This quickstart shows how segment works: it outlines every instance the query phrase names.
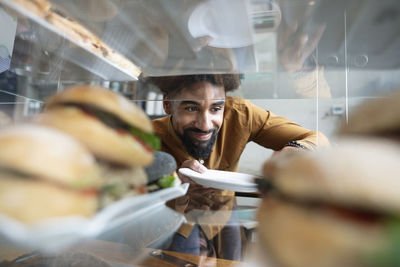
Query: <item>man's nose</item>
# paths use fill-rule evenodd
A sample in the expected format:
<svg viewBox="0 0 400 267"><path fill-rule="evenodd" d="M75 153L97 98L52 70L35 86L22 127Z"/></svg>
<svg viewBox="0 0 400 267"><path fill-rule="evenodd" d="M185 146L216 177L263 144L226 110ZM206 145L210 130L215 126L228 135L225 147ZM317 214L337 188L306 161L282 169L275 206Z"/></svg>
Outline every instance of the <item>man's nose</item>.
<svg viewBox="0 0 400 267"><path fill-rule="evenodd" d="M197 123L196 127L201 130L203 131L207 131L213 128L211 117L209 113L208 112L204 112L200 114L196 122Z"/></svg>

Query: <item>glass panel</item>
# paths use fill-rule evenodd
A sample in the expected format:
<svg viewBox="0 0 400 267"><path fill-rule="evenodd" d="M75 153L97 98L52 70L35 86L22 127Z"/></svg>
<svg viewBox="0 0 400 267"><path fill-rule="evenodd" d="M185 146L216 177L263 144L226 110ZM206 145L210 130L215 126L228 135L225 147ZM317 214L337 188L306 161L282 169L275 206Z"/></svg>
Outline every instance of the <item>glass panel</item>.
<svg viewBox="0 0 400 267"><path fill-rule="evenodd" d="M222 75L235 74L241 83L237 89L228 92L230 104L238 102L236 97L244 98L259 107L297 123L305 128L323 132L335 146L339 124L347 123L355 107L365 101L377 101L383 94L396 91L400 88L400 1L394 0L144 0L0 0L0 7L18 21L10 69L0 74L0 129L14 123L26 122L42 110L48 97L72 85L83 84L99 85L120 93L143 109L152 120L166 116L163 90L170 84L149 82L156 77L170 77L184 75L210 75L218 80ZM201 201L177 211L162 205L137 220L78 244L61 252L86 252L111 262L140 265L165 265L159 256L169 250L175 238L174 249L183 253L170 254L175 263L188 260L201 266L203 260L210 261L211 266L223 263L229 266L237 265L236 261L225 261L195 256L187 248L188 243L180 242L183 233L176 233L183 223L192 228L186 233L194 236L189 245L194 245L197 254L215 256L216 251L203 249L208 244L224 241L204 230L211 226L222 229L227 225L227 253L240 248L239 258L229 257L218 251L220 258L252 260L245 252L256 244L257 237L255 212L260 200L258 194L246 194L242 197L203 194ZM267 149L253 142L233 145L244 150L237 162L222 162L218 167L249 174L262 175L262 166L278 148ZM32 249L12 244L0 236L0 260L11 260ZM190 101L204 100L204 96L191 95ZM234 138L238 132L234 129L226 135ZM181 198L181 204L188 204L188 199ZM241 124L237 129L246 130ZM170 101L179 101L183 98L177 98ZM175 133L169 132L168 139Z"/></svg>

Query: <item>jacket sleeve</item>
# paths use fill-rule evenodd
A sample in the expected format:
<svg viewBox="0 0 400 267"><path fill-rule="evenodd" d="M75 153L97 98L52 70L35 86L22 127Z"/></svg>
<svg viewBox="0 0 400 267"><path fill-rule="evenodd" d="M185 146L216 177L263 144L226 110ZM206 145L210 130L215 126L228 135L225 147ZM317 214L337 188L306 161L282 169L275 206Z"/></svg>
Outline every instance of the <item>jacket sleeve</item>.
<svg viewBox="0 0 400 267"><path fill-rule="evenodd" d="M296 141L307 148L312 150L319 147L329 146L329 142L325 135L320 132L313 131L305 128L283 117L278 116L271 112L265 110L250 103L249 104L249 110L250 120L249 120L251 131L249 141L253 141L262 146L275 150L281 150L289 141Z"/></svg>

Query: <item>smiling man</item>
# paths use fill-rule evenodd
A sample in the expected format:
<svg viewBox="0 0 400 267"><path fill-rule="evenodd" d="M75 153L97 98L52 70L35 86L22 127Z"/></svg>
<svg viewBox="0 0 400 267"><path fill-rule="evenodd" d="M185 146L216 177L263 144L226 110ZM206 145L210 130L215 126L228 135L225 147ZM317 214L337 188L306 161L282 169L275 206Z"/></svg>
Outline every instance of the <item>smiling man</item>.
<svg viewBox="0 0 400 267"><path fill-rule="evenodd" d="M164 109L168 116L153 121L155 131L162 140L162 150L171 154L175 157L179 167L188 167L198 171L204 171L204 167L212 169L231 171L237 171L239 159L247 143L253 141L264 147L277 151L281 151L297 149L316 149L317 143L322 146L328 144L326 137L320 133L306 129L291 121L258 107L247 100L226 96L227 92L235 90L240 84L239 76L235 74L201 74L193 75L154 77L148 78L149 82L159 87L164 95L163 103Z"/></svg>
<svg viewBox="0 0 400 267"><path fill-rule="evenodd" d="M328 141L325 136L317 132L306 129L291 121L256 106L247 100L226 96L227 92L235 90L240 84L239 76L235 74L197 75L172 76L147 78L149 82L157 86L164 93L163 106L168 116L153 121L155 131L162 141L162 150L173 155L177 162L179 168L184 167L190 168L199 172L204 172L207 168L212 169L230 171L237 171L239 159L247 143L253 141L264 147L278 151L305 149L315 149L318 145L327 145ZM196 217L198 225L184 225L180 228L169 249L199 255L203 251L207 251L207 256L214 255L221 258L240 260L240 230L236 224L231 221L235 219L230 215L224 219L218 218L218 222L225 221L228 226L211 224L201 224L201 216ZM191 184L187 195L168 204L177 210L186 213L195 210L231 210L235 208L234 192L224 191L203 187L196 184L186 177L179 175L182 180ZM202 244L206 244L206 248L202 248Z"/></svg>

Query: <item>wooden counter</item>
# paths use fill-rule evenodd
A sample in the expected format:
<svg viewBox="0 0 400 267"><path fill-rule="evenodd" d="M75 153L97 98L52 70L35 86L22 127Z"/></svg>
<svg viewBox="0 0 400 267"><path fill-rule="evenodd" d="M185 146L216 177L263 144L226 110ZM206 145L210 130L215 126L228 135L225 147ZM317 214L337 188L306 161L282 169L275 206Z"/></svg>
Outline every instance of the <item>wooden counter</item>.
<svg viewBox="0 0 400 267"><path fill-rule="evenodd" d="M155 250L150 248L141 250L134 250L127 245L112 242L96 240L85 240L65 251L72 252L82 252L90 254L100 258L108 262L113 262L133 265L134 266L157 266L176 267L177 265L157 258L151 255L151 252ZM174 256L179 259L193 263L199 266L210 266L229 267L236 266L241 262L221 259L203 257L182 253L167 251L162 251L166 254ZM28 250L23 250L9 246L0 245L0 261L5 260L11 260L23 254L32 252Z"/></svg>

